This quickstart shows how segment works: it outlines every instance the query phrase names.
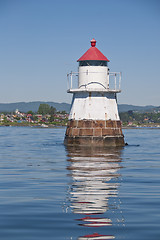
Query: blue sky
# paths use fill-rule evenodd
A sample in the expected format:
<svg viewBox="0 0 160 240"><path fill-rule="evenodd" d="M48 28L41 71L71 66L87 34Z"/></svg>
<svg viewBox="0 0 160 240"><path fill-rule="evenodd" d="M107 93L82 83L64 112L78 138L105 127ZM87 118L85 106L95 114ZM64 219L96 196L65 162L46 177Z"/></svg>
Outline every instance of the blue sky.
<svg viewBox="0 0 160 240"><path fill-rule="evenodd" d="M69 71L77 71L78 65L76 61L90 46L90 40L94 37L97 41L97 47L110 61L109 65L110 71L122 71L123 76L122 83L122 93L118 94L118 99L119 103L138 105L160 105L160 0L83 0L79 1L75 0L0 0L0 78L1 86L0 103L39 101L70 102L72 95L66 93L67 85L67 81L66 76Z"/></svg>

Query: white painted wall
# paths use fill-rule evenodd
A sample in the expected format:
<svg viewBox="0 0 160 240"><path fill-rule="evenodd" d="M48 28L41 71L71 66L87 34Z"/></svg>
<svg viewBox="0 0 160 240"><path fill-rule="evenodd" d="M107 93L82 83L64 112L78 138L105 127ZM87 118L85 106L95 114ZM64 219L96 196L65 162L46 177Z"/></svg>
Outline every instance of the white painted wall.
<svg viewBox="0 0 160 240"><path fill-rule="evenodd" d="M89 92L77 92L79 93L74 93L69 119L80 120L86 119L89 120L120 120L119 117L116 100L115 97L115 93L111 93Z"/></svg>
<svg viewBox="0 0 160 240"><path fill-rule="evenodd" d="M80 66L79 69L79 82L78 87L82 89L87 88L87 89L91 88L104 89L108 87L109 78L108 71L108 67L106 66Z"/></svg>

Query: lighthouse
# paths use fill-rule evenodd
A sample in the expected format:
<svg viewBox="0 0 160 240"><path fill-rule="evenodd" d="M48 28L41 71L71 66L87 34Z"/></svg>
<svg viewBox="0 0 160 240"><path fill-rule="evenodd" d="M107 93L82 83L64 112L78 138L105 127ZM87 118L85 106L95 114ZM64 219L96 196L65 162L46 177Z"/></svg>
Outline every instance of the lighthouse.
<svg viewBox="0 0 160 240"><path fill-rule="evenodd" d="M68 93L73 93L73 96L69 118L64 141L65 145L104 146L124 146L124 136L122 132L121 122L119 117L117 103L117 93L121 92L120 86L121 82L121 72L110 72L108 66L109 61L96 46L96 40L92 38L91 43L91 47L76 61L79 63L78 72L72 72L66 76L68 76ZM76 87L73 87L76 81L78 83Z"/></svg>

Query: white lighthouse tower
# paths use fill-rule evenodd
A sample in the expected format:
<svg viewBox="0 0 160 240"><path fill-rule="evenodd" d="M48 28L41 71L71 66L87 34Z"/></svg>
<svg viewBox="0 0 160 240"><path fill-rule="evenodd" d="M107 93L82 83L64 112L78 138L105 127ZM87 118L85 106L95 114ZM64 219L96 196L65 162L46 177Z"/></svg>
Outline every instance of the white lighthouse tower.
<svg viewBox="0 0 160 240"><path fill-rule="evenodd" d="M68 76L71 85L68 91L69 93L73 93L73 97L72 102L68 125L66 131L65 139L64 143L68 145L72 144L83 145L110 146L124 146L124 137L122 133L121 124L118 112L116 94L120 92L121 73L110 73L109 71L108 64L109 60L96 48L96 40L92 38L91 43L91 47L85 52L83 56L78 59L79 65L78 72L76 73L71 72ZM73 89L72 85L73 79L78 76L78 87Z"/></svg>

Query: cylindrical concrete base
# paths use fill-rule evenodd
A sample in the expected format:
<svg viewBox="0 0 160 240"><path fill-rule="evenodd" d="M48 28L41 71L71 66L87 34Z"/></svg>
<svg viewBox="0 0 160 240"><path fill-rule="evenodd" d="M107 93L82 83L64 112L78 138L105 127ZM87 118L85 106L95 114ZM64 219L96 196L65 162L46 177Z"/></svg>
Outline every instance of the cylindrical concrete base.
<svg viewBox="0 0 160 240"><path fill-rule="evenodd" d="M69 120L66 132L64 143L66 145L80 145L84 146L88 145L101 146L123 146L125 145L124 140L124 136L122 132L121 123L120 121L104 120Z"/></svg>

